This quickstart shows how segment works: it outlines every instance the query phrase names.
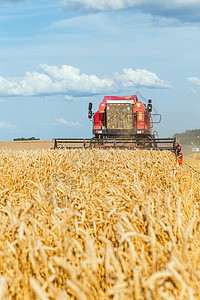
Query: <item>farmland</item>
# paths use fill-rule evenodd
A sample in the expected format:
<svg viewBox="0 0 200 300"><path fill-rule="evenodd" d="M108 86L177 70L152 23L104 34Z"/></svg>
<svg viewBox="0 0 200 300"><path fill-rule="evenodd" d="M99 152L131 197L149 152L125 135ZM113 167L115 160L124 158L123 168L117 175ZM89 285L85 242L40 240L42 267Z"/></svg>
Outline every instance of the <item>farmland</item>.
<svg viewBox="0 0 200 300"><path fill-rule="evenodd" d="M200 224L199 220L200 198L200 187L198 179L188 170L177 165L173 153L162 151L96 150L52 150L44 149L15 151L3 148L0 152L0 191L1 195L0 208L0 271L0 298L13 299L180 299L198 299L200 292Z"/></svg>
<svg viewBox="0 0 200 300"><path fill-rule="evenodd" d="M6 150L6 149L15 151L22 150L30 150L45 149L49 149L53 147L53 141L51 140L29 140L25 141L0 141L0 149L2 149Z"/></svg>

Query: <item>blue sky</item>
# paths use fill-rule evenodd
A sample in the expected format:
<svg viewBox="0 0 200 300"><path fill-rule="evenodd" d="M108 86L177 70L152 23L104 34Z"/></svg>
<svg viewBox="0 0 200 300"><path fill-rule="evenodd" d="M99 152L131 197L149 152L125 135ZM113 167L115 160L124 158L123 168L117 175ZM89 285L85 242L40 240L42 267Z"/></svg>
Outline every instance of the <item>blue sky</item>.
<svg viewBox="0 0 200 300"><path fill-rule="evenodd" d="M91 123L87 118L88 102L93 102L95 111L104 95L131 95L138 92L148 99L151 98L157 111L162 114L162 123L154 127L161 137L168 137L177 132L182 132L188 129L200 129L200 0L83 0L11 0L0 0L0 140L12 140L17 137L29 137L34 136L43 139L51 139L55 137L91 137Z"/></svg>

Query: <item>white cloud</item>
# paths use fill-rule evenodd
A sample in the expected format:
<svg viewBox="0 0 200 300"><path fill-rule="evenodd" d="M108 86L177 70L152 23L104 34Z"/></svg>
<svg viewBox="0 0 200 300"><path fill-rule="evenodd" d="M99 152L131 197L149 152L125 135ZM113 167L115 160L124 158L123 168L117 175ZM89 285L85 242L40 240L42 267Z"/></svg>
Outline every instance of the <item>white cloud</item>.
<svg viewBox="0 0 200 300"><path fill-rule="evenodd" d="M13 124L11 124L4 122L0 122L0 129L11 129L12 130L17 128L17 126Z"/></svg>
<svg viewBox="0 0 200 300"><path fill-rule="evenodd" d="M155 73L148 71L144 69L138 69L134 70L131 68L124 68L123 70L123 74L115 73L115 76L117 80L121 81L122 85L125 87L131 87L131 86L135 87L164 88L171 88L172 86L167 82L158 78L158 77Z"/></svg>
<svg viewBox="0 0 200 300"><path fill-rule="evenodd" d="M60 94L85 95L89 94L89 95L112 91L116 89L116 87L113 80L105 77L101 78L95 75L88 75L84 73L81 74L79 69L72 66L64 65L60 68L56 66L40 65L41 73L33 71L34 72L27 72L25 76L21 78L7 79L0 76L0 96L22 96L45 95Z"/></svg>
<svg viewBox="0 0 200 300"><path fill-rule="evenodd" d="M164 10L165 9L185 8L186 7L200 6L199 0L161 0L163 1L157 0L95 0L63 0L59 1L68 9L75 8L79 7L85 10L96 10L100 11L111 10L118 10L131 8L150 7L156 7Z"/></svg>
<svg viewBox="0 0 200 300"><path fill-rule="evenodd" d="M97 11L107 11L128 9L139 10L145 13L149 13L153 15L157 15L171 17L179 19L183 19L186 18L191 21L200 20L200 0L161 0L163 1L157 0L60 0L61 4L62 4L69 10L74 10L86 12Z"/></svg>
<svg viewBox="0 0 200 300"><path fill-rule="evenodd" d="M0 96L40 96L44 95L48 96L57 95L65 95L66 100L72 100L78 97L88 97L97 94L101 94L118 92L121 83L123 87L138 86L158 88L171 88L170 84L158 78L155 73L145 70L138 69L134 70L130 68L123 70L123 74L115 73L114 78L106 77L101 78L95 75L88 75L84 73L81 74L79 69L72 66L64 65L60 68L56 66L40 65L42 72L27 72L24 77L7 79L0 76Z"/></svg>
<svg viewBox="0 0 200 300"><path fill-rule="evenodd" d="M188 79L187 77L188 81L195 85L200 86L200 79L196 77L188 77Z"/></svg>
<svg viewBox="0 0 200 300"><path fill-rule="evenodd" d="M64 97L66 101L71 102L76 100L77 98L69 95L65 95Z"/></svg>
<svg viewBox="0 0 200 300"><path fill-rule="evenodd" d="M54 120L56 121L54 122L53 123L54 126L62 125L67 126L79 127L82 125L78 122L70 122L61 117Z"/></svg>

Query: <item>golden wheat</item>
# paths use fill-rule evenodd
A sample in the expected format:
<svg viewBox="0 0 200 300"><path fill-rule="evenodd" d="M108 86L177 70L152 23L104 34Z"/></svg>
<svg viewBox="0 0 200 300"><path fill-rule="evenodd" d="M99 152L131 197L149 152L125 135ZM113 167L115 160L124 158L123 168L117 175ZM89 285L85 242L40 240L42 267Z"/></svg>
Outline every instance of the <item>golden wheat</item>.
<svg viewBox="0 0 200 300"><path fill-rule="evenodd" d="M0 299L152 299L198 299L200 292L200 223L199 219L200 199L200 186L189 171L177 165L174 154L166 151L92 150L51 150L17 151L1 150L0 155L0 193L1 197L0 206Z"/></svg>

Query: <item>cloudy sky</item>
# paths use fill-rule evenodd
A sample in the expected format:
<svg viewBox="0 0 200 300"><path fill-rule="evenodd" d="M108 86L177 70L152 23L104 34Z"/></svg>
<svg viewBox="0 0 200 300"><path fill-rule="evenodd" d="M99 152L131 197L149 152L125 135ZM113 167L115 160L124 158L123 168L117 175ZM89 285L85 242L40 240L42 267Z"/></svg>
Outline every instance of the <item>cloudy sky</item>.
<svg viewBox="0 0 200 300"><path fill-rule="evenodd" d="M91 137L91 123L87 118L88 102L93 102L95 111L104 95L130 95L139 93L147 99L151 98L156 112L162 113L162 123L155 127L161 137L168 137L177 132L183 132L187 129L200 129L200 0L43 0L0 0L0 140L11 140L17 137L30 137L34 136L41 139L51 139L55 137Z"/></svg>

